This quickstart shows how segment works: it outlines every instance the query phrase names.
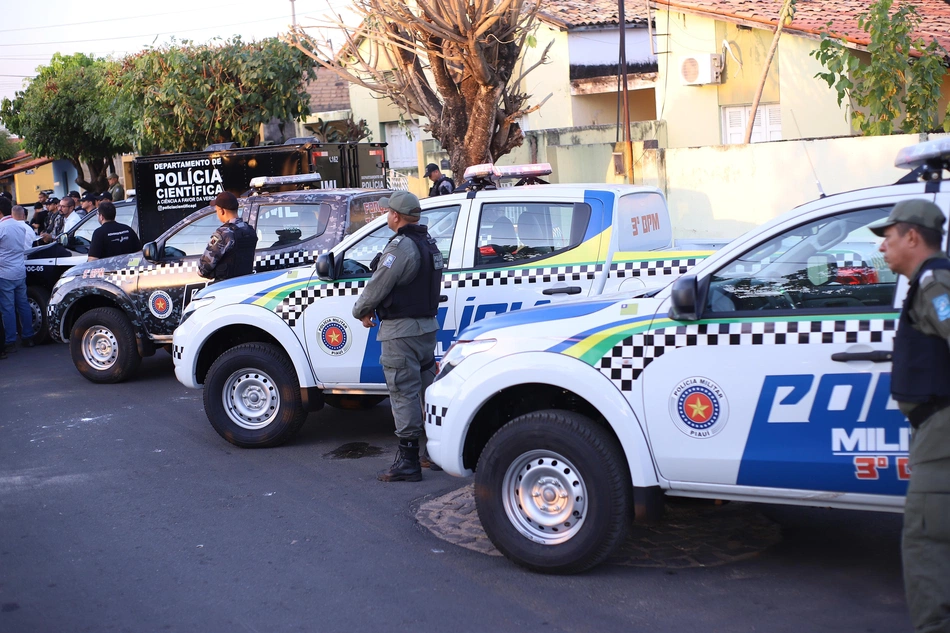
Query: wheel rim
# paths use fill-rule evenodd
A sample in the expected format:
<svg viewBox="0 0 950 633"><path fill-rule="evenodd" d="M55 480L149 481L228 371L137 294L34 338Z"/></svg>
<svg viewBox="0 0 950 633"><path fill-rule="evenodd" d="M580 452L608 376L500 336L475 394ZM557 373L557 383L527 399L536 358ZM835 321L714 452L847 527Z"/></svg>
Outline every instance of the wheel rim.
<svg viewBox="0 0 950 633"><path fill-rule="evenodd" d="M108 370L115 365L118 355L118 342L113 332L105 326L97 325L87 329L83 335L82 344L82 352L84 359L89 366L98 371Z"/></svg>
<svg viewBox="0 0 950 633"><path fill-rule="evenodd" d="M37 324L41 324L43 320L43 313L40 304L35 300L31 298L27 300L31 310L34 327L35 330L38 327Z"/></svg>
<svg viewBox="0 0 950 633"><path fill-rule="evenodd" d="M503 498L505 511L510 522L523 536L535 542L548 545L554 545L568 541L578 533L586 519L587 494L584 479L571 462L559 454L548 450L532 450L521 455L511 463L505 474L503 482Z"/></svg>
<svg viewBox="0 0 950 633"><path fill-rule="evenodd" d="M223 394L223 403L230 419L240 427L251 430L261 429L274 421L278 414L280 405L279 389L267 373L253 368L245 368L232 373L225 383Z"/></svg>

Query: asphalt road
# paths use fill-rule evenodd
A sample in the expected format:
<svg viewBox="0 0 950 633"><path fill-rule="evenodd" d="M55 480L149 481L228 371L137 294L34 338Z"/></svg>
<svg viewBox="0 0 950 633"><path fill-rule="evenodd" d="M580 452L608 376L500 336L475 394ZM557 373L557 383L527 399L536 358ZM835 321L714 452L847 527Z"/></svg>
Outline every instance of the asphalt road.
<svg viewBox="0 0 950 633"><path fill-rule="evenodd" d="M447 544L416 523L415 511L422 502L459 488L467 482L427 470L423 483L382 484L374 473L390 464L396 444L387 402L366 413L328 409L312 414L301 435L290 446L246 451L222 441L205 419L200 392L187 390L174 380L171 358L163 352L144 362L137 379L122 385L93 385L78 375L63 344L16 352L0 367L0 632L136 631L453 631L625 631L772 631L909 632L898 558L901 516L769 506L762 511L782 526L782 542L751 559L716 567L679 570L602 566L581 576L555 577L529 573L505 560ZM379 456L333 460L325 455L349 442L365 442L384 450Z"/></svg>

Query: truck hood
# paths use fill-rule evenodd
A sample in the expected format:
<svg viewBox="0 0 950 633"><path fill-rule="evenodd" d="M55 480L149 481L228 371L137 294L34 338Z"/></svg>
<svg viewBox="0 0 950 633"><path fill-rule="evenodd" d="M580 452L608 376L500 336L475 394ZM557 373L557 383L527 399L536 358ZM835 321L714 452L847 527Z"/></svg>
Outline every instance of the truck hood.
<svg viewBox="0 0 950 633"><path fill-rule="evenodd" d="M196 299L212 295L216 296L216 302L219 306L228 303L241 303L252 297L265 294L272 289L289 283L309 281L314 271L312 265L252 274L226 280L210 284L198 292L194 298Z"/></svg>
<svg viewBox="0 0 950 633"><path fill-rule="evenodd" d="M134 253L118 255L86 262L76 265L66 271L62 277L82 275L86 271L98 270L102 269L105 272L114 272L121 269L133 267L138 267L144 261L143 252L139 251Z"/></svg>

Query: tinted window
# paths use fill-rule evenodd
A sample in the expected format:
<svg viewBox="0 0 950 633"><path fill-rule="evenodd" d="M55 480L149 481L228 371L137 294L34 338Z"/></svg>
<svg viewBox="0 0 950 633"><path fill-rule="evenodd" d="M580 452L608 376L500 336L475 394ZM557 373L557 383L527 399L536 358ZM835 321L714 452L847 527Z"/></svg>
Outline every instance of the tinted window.
<svg viewBox="0 0 950 633"><path fill-rule="evenodd" d="M892 307L897 276L888 269L878 249L880 240L866 227L888 216L890 206L857 211L819 220L796 228L776 237L736 260L712 276L707 299L707 311L717 313L757 310L792 309L841 309L888 308Z"/></svg>
<svg viewBox="0 0 950 633"><path fill-rule="evenodd" d="M483 205L479 222L478 243L475 261L477 265L495 265L513 262L521 262L545 256L574 247L583 240L590 217L590 207L583 203L491 203Z"/></svg>
<svg viewBox="0 0 950 633"><path fill-rule="evenodd" d="M290 246L323 234L329 218L337 204L324 202L319 204L263 205L259 208L256 230L258 237L257 250Z"/></svg>
<svg viewBox="0 0 950 633"><path fill-rule="evenodd" d="M221 224L214 212L195 220L181 229L166 240L164 250L165 257L173 258L202 255L213 233Z"/></svg>

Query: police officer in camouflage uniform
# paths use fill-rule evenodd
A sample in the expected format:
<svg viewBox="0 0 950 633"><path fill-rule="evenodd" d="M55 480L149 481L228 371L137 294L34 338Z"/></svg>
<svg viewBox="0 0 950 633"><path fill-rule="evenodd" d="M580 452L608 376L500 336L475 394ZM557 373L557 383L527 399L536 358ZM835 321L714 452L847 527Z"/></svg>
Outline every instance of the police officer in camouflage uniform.
<svg viewBox="0 0 950 633"><path fill-rule="evenodd" d="M890 392L913 428L909 456L911 475L905 506L902 552L906 595L913 624L918 633L950 633L950 345L950 259L942 250L944 215L933 202L918 199L903 201L895 205L888 218L869 228L884 239L880 247L888 266L893 272L907 276L911 281L895 337Z"/></svg>
<svg viewBox="0 0 950 633"><path fill-rule="evenodd" d="M389 209L386 223L396 234L371 265L373 275L351 311L368 328L375 326L374 311L381 321L378 337L382 348L380 360L387 383L399 446L393 465L376 476L381 481L421 481L420 444L423 432L422 400L425 388L434 380L436 338L439 327L436 318L439 302L443 264L442 254L424 225L419 224L421 213L418 197L408 192L400 191L379 201L380 207Z"/></svg>
<svg viewBox="0 0 950 633"><path fill-rule="evenodd" d="M249 274L253 271L255 249L258 238L256 232L238 216L238 202L236 196L225 191L218 194L213 202L218 218L223 224L215 231L198 263L198 271L201 276L218 281Z"/></svg>

